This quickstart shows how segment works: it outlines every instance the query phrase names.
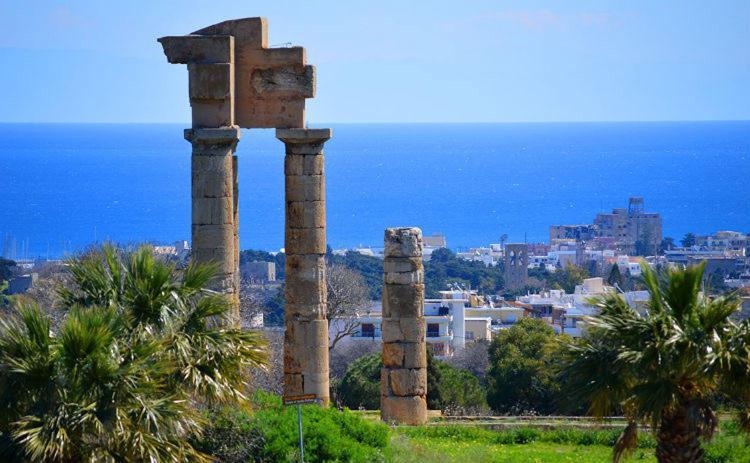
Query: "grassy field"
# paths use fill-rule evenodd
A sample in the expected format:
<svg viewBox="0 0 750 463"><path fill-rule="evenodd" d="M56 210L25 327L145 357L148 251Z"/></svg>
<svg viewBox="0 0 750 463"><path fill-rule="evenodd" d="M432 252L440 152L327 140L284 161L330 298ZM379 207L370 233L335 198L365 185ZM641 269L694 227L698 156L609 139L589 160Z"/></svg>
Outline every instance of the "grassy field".
<svg viewBox="0 0 750 463"><path fill-rule="evenodd" d="M516 429L499 431L463 424L455 425L412 427L397 427L392 434L388 460L396 463L420 461L431 462L453 462L524 463L549 462L594 463L611 461L611 448L619 432L613 429L587 430L572 428L560 428L553 430L543 430L531 427L520 427ZM727 423L711 444L706 445L707 454L706 463L750 463L750 446L745 438L737 434L732 424ZM655 442L650 433L641 433L639 447L627 461L636 462L656 462L654 455Z"/></svg>

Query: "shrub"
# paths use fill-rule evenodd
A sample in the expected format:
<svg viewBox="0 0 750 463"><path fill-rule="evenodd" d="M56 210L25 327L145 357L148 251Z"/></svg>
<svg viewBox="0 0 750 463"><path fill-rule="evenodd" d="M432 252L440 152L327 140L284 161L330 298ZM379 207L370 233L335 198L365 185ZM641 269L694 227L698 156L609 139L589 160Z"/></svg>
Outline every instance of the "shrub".
<svg viewBox="0 0 750 463"><path fill-rule="evenodd" d="M447 412L460 412L484 410L487 406L484 391L478 379L467 370L457 369L442 361L433 359L429 354L427 372L427 400L429 408L443 410ZM363 408L376 411L380 405L380 374L382 366L381 354L377 353L362 357L351 365L337 387L338 397L342 404L353 409Z"/></svg>
<svg viewBox="0 0 750 463"><path fill-rule="evenodd" d="M244 410L218 409L210 414L211 426L195 446L222 461L237 462L241 461L262 462L294 461L298 459L298 435L296 407L284 407L278 396L258 392L255 397L256 410L252 413ZM389 428L383 424L365 420L346 409L342 411L330 408L326 409L314 405L303 407L303 430L306 462L336 461L341 462L363 462L382 461L389 441Z"/></svg>

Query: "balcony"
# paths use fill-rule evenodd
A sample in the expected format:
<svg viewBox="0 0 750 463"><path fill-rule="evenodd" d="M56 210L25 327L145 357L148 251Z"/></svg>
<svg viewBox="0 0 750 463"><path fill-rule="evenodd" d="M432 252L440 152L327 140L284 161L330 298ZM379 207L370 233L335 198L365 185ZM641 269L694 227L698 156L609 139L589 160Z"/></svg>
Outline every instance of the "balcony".
<svg viewBox="0 0 750 463"><path fill-rule="evenodd" d="M373 340L377 339L381 339L382 333L380 329L376 329L374 330L360 330L351 335L352 338L357 339L369 339Z"/></svg>

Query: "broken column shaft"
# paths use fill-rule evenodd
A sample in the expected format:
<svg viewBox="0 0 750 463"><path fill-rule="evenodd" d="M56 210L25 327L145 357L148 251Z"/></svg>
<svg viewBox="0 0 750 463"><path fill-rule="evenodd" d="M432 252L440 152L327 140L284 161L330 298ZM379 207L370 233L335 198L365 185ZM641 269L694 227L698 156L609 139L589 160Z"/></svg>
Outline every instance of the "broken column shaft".
<svg viewBox="0 0 750 463"><path fill-rule="evenodd" d="M285 297L284 384L284 396L314 394L326 405L329 400L328 327L326 317L327 290L325 276L326 232L325 199L325 183L323 145L331 136L331 129L277 129L276 136L285 143L285 187L286 219L285 237L286 269Z"/></svg>
<svg viewBox="0 0 750 463"><path fill-rule="evenodd" d="M427 363L425 338L423 265L422 260L422 236L420 228L390 228L385 230L384 251L384 285L382 299L382 334L383 344L382 353L383 367L381 373L381 419L386 422L414 425L424 424L427 420L426 394L427 390Z"/></svg>

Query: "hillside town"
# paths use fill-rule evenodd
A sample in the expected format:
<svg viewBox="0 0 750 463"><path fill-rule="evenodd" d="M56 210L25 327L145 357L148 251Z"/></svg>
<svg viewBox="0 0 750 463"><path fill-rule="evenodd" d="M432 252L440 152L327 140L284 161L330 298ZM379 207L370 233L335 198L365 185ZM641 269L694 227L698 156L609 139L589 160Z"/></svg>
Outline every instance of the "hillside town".
<svg viewBox="0 0 750 463"><path fill-rule="evenodd" d="M629 198L628 207L597 214L591 224L550 225L547 243L508 243L504 237L498 242L455 252L455 259L487 267L503 280L497 291L475 287L460 278L444 280L445 285L423 299L428 347L436 357L450 357L473 341L491 341L497 333L514 325L524 318L541 319L558 334L579 337L585 332L585 318L597 314L592 298L618 293L634 308L642 308L648 299L648 292L638 282L643 264L657 268L705 263L706 291L717 292L738 291L743 301L742 319L750 315L750 235L733 231L720 231L704 236L688 233L678 242L662 236L662 220L659 213L644 212L644 198ZM269 313L269 303L283 288L283 249L277 253L243 251L240 267L242 285L250 295L243 298L252 306L243 317L243 325L254 328L273 327L278 316ZM379 342L381 338L382 307L376 296L340 313L329 324L330 338L336 339L340 348L349 348L365 341ZM7 275L4 294L15 295L33 291L42 277L47 277L63 268L64 260L18 258L14 241L7 236L2 250ZM169 245L153 245L153 254L184 265L190 258L190 242L182 240ZM331 256L347 265L354 255L375 262L383 260L383 247L359 247L351 249L331 249ZM449 249L447 237L439 233L423 237L423 260L428 264L432 257ZM543 277L563 273L570 269L580 269L579 276L567 290L556 283L550 284ZM283 311L283 303L278 303L272 310Z"/></svg>

